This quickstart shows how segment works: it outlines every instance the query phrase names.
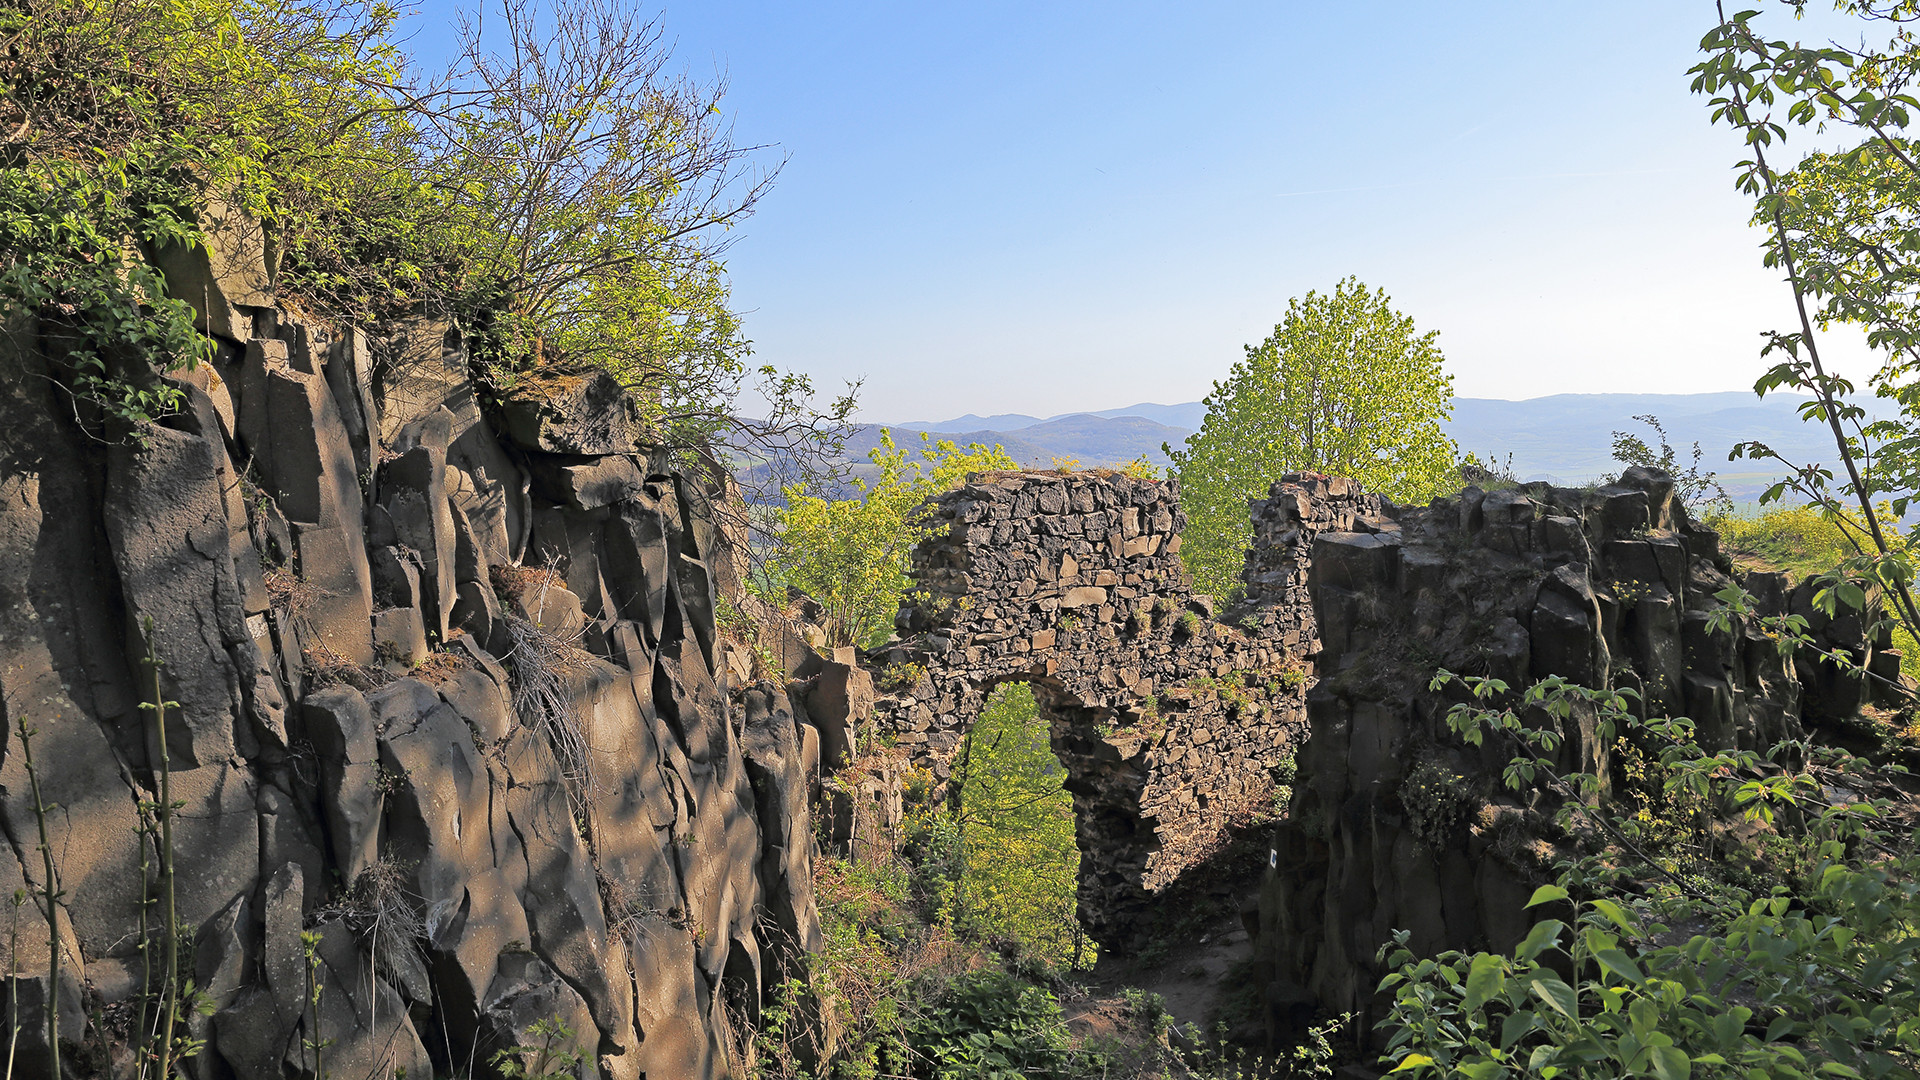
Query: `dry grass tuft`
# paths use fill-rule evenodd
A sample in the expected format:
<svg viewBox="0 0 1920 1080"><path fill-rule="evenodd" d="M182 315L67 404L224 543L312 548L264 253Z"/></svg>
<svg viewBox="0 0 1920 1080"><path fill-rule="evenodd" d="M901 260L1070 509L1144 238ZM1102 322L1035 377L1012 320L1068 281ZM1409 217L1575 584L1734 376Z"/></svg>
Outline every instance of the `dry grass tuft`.
<svg viewBox="0 0 1920 1080"><path fill-rule="evenodd" d="M303 580L288 567L280 566L268 570L263 574L265 587L272 605L293 615L297 615L309 610L322 593L318 587Z"/></svg>
<svg viewBox="0 0 1920 1080"><path fill-rule="evenodd" d="M425 957L420 944L428 935L417 897L406 889L408 868L386 853L361 873L344 894L315 913L315 922L344 924L366 944L377 965L389 972L424 969Z"/></svg>
<svg viewBox="0 0 1920 1080"><path fill-rule="evenodd" d="M558 579L557 562L544 567L497 565L490 568L490 577L497 596L505 603L510 604L532 589L550 586Z"/></svg>
<svg viewBox="0 0 1920 1080"><path fill-rule="evenodd" d="M346 685L362 692L374 690L393 681L395 676L380 668L362 665L333 651L316 637L316 642L302 650L303 666L311 686L316 688L337 685Z"/></svg>
<svg viewBox="0 0 1920 1080"><path fill-rule="evenodd" d="M410 671L411 676L430 683L443 681L473 666L472 660L462 653L448 650L430 652Z"/></svg>
<svg viewBox="0 0 1920 1080"><path fill-rule="evenodd" d="M592 654L578 647L579 631L564 636L510 612L503 621L513 643L508 654L513 709L520 719L540 732L552 747L577 802L594 791L590 752L576 700L583 680L596 664ZM543 582L530 588L545 589L554 575L553 568L534 572ZM525 605L538 609L538 602Z"/></svg>

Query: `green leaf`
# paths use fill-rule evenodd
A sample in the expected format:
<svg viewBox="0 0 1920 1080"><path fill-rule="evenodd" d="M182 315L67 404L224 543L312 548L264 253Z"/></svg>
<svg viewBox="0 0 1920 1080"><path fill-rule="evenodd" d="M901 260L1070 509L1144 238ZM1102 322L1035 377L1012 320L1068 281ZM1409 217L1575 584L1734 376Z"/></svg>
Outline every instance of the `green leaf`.
<svg viewBox="0 0 1920 1080"><path fill-rule="evenodd" d="M1603 898L1596 898L1591 902L1593 907L1628 934L1635 934L1639 932L1637 926L1623 908L1613 901Z"/></svg>
<svg viewBox="0 0 1920 1080"><path fill-rule="evenodd" d="M1431 1067L1435 1065L1434 1059L1424 1054L1415 1053L1409 1055L1398 1064L1390 1073L1398 1073L1424 1067Z"/></svg>
<svg viewBox="0 0 1920 1080"><path fill-rule="evenodd" d="M1559 920L1545 920L1534 925L1526 937L1516 948L1516 955L1523 960L1533 960L1542 952L1558 946L1561 932L1565 929L1565 924Z"/></svg>
<svg viewBox="0 0 1920 1080"><path fill-rule="evenodd" d="M1495 954L1481 953L1473 959L1466 982L1465 992L1461 1004L1462 1011L1471 1012L1479 1010L1488 1000L1501 994L1504 990L1506 981L1505 961Z"/></svg>
<svg viewBox="0 0 1920 1080"><path fill-rule="evenodd" d="M1578 1009L1577 996L1573 988L1551 971L1537 970L1529 976L1527 982L1530 990L1537 999L1569 1019L1578 1019Z"/></svg>
<svg viewBox="0 0 1920 1080"><path fill-rule="evenodd" d="M1636 985L1644 983L1645 977L1633 960L1619 949L1602 949L1595 952L1595 957L1605 969L1621 979Z"/></svg>
<svg viewBox="0 0 1920 1080"><path fill-rule="evenodd" d="M1544 885L1535 890L1531 898L1525 906L1529 908L1547 903L1569 899L1569 893L1563 888L1557 885Z"/></svg>
<svg viewBox="0 0 1920 1080"><path fill-rule="evenodd" d="M1650 1063L1655 1076L1661 1080L1689 1080L1691 1073L1691 1061L1686 1053L1673 1046L1655 1046L1650 1049L1651 1057Z"/></svg>
<svg viewBox="0 0 1920 1080"><path fill-rule="evenodd" d="M1634 1033L1643 1040L1658 1029L1660 1017L1657 1006L1649 999L1642 997L1636 999L1629 1005L1628 1012Z"/></svg>
<svg viewBox="0 0 1920 1080"><path fill-rule="evenodd" d="M1508 1015L1502 1022L1500 1045L1502 1049L1509 1049L1535 1027L1536 1014L1530 1010L1518 1010Z"/></svg>

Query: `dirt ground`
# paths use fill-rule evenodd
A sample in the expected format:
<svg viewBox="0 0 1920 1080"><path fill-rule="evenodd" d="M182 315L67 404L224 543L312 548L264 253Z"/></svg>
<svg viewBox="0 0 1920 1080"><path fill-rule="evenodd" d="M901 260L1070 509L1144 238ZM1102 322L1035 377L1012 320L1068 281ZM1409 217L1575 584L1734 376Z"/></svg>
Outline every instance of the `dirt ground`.
<svg viewBox="0 0 1920 1080"><path fill-rule="evenodd" d="M1164 936L1164 950L1151 950L1145 957L1103 957L1089 975L1086 996L1062 1000L1070 1031L1082 1038L1122 1037L1139 1029L1125 994L1130 989L1158 995L1177 1032L1194 1026L1210 1040L1224 1023L1230 1044L1245 1051L1250 1076L1289 1076L1279 1061L1268 1054L1257 1013L1246 998L1255 991L1247 982L1253 947L1239 912L1254 905L1258 883L1241 878L1198 897L1185 897L1188 914L1178 932ZM1383 1074L1369 1064L1347 1060L1334 1065L1334 1080L1372 1080Z"/></svg>

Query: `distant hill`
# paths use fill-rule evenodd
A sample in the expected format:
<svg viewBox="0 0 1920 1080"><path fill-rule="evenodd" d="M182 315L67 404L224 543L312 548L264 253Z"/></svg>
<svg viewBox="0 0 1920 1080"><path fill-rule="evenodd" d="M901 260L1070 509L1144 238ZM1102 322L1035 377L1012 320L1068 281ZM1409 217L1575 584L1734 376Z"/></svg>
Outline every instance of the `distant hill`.
<svg viewBox="0 0 1920 1080"><path fill-rule="evenodd" d="M1753 500L1781 470L1745 461L1727 462L1727 452L1737 442L1758 438L1798 461L1827 461L1832 454L1825 428L1802 423L1795 410L1802 399L1777 395L1761 399L1746 391L1696 394L1564 394L1519 401L1457 397L1449 432L1461 449L1511 466L1524 479L1578 484L1618 473L1619 464L1612 459L1613 431L1627 430L1651 439L1651 431L1632 417L1649 414L1659 417L1685 462L1695 441L1700 442L1703 466L1716 472L1737 500ZM863 426L849 446L850 457L861 458L877 443L882 426L967 443L1001 444L1022 465L1046 467L1057 457L1077 459L1082 467L1116 466L1143 456L1164 466L1163 442L1179 446L1201 423L1206 411L1200 401L1171 405L1148 403L1041 419L1023 414L967 415L947 421Z"/></svg>
<svg viewBox="0 0 1920 1080"><path fill-rule="evenodd" d="M1023 466L1052 467L1055 458L1072 458L1085 468L1125 464L1144 455L1163 465L1167 459L1159 452L1163 441L1178 445L1191 433L1187 429L1172 427L1137 416L1103 417L1096 414L1082 413L1063 416L1012 429L966 428L959 424L943 425L936 429L921 429L932 440L950 440L962 446L969 443L998 444ZM850 456L862 457L878 443L883 426L863 424L847 445ZM903 443L923 432L896 432L896 441Z"/></svg>

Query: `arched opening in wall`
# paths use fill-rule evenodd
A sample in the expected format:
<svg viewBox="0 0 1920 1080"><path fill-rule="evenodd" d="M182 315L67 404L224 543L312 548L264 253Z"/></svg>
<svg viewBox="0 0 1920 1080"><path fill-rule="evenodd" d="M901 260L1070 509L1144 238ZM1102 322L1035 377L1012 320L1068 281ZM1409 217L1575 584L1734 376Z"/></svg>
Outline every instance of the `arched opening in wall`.
<svg viewBox="0 0 1920 1080"><path fill-rule="evenodd" d="M1066 786L1069 774L1052 747L1051 721L1031 684L1007 681L994 687L954 755L945 854L952 894L948 902L957 926L1014 954L1066 970L1092 967L1098 948L1082 927L1078 907L1081 852L1078 845L1074 801Z"/></svg>

